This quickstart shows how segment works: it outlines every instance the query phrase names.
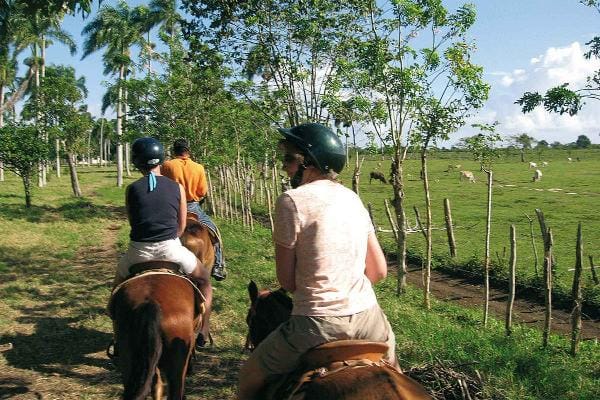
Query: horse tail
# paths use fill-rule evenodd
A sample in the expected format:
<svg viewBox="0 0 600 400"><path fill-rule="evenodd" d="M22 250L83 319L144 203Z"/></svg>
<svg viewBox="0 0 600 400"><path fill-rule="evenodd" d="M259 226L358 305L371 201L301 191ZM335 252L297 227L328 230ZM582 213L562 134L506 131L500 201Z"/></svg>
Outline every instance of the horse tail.
<svg viewBox="0 0 600 400"><path fill-rule="evenodd" d="M124 399L144 399L150 392L152 383L159 360L162 353L162 339L160 331L160 324L161 310L159 305L153 302L147 302L133 310L127 322L129 326L129 339L127 344L131 358L130 359L130 370L125 382Z"/></svg>

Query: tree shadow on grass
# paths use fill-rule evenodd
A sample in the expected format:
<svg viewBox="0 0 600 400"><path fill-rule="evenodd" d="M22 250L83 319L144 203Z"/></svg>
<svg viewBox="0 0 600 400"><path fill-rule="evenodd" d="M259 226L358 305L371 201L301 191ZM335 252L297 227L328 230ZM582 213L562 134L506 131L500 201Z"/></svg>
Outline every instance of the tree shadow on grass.
<svg viewBox="0 0 600 400"><path fill-rule="evenodd" d="M0 218L8 220L24 220L28 222L49 222L61 219L80 222L97 218L110 219L126 219L125 206L97 205L86 199L76 199L58 207L54 207L47 205L33 205L29 208L19 204L6 204L0 207Z"/></svg>
<svg viewBox="0 0 600 400"><path fill-rule="evenodd" d="M186 379L186 394L191 395L200 395L204 398L219 398L217 391L229 388L233 391L237 385L239 370L243 362L240 356L241 348L227 346L229 347L220 347L208 348L196 353L195 358L192 362L192 371Z"/></svg>
<svg viewBox="0 0 600 400"><path fill-rule="evenodd" d="M28 387L31 383L29 380L22 379L10 376L0 378L0 400L9 399L19 395L23 395L31 391ZM33 392L31 395L36 399L42 399L43 397L41 393L37 392Z"/></svg>
<svg viewBox="0 0 600 400"><path fill-rule="evenodd" d="M5 353L4 356L9 365L15 368L40 372L46 375L58 375L80 380L84 383L100 384L116 380L116 375L108 369L109 364L107 358L94 356L95 353L102 352L111 339L111 334L80 327L71 326L79 321L75 318L55 318L41 315L47 314L43 308L32 308L24 310L27 315L18 320L22 323L35 323L34 333L30 334L17 333L17 334L4 336L3 340L13 343L13 349Z"/></svg>

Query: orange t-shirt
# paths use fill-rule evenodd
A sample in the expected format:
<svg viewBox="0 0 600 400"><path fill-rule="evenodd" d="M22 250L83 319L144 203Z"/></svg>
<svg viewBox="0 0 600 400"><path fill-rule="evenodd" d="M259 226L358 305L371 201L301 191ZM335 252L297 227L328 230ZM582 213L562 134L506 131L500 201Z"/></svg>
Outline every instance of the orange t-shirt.
<svg viewBox="0 0 600 400"><path fill-rule="evenodd" d="M186 194L186 199L188 202L193 201L198 201L204 197L207 193L208 186L205 171L203 165L197 163L193 161L188 157L178 157L163 163L161 169L161 173L179 183L183 186Z"/></svg>

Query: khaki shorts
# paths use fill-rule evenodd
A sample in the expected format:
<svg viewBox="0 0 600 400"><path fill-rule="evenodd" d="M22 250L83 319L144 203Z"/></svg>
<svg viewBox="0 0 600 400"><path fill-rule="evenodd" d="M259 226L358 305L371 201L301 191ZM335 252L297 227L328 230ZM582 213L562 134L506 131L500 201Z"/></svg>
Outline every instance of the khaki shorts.
<svg viewBox="0 0 600 400"><path fill-rule="evenodd" d="M375 306L369 309L353 315L340 317L334 316L315 317L307 316L293 316L274 331L259 345L251 355L251 358L256 358L267 379L293 371L298 366L300 358L306 351L321 344L337 340L356 339L384 342L388 345L388 351L384 358L394 365L396 361L395 350L395 337L388 320L379 306Z"/></svg>
<svg viewBox="0 0 600 400"><path fill-rule="evenodd" d="M142 242L130 241L127 251L118 262L117 273L120 277L124 278L129 275L129 267L135 264L148 261L170 261L179 264L183 273L190 274L195 270L198 261L195 255L189 250L181 244L179 238L157 242Z"/></svg>

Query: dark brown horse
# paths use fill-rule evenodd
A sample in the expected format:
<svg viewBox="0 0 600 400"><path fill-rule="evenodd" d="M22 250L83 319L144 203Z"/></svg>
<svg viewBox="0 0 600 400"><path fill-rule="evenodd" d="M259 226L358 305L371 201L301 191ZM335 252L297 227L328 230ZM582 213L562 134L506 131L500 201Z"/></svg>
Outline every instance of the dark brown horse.
<svg viewBox="0 0 600 400"><path fill-rule="evenodd" d="M203 325L207 330L208 322L208 311L203 313L202 296L187 278L168 272L151 271L134 277L125 282L114 294L110 304L110 311L114 321L116 344L119 355L116 359L117 364L122 373L124 388L123 399L144 399L152 391L153 399L161 399L163 390L162 378L168 384L168 399L179 400L184 399L184 383L196 339L196 334ZM209 231L200 224L194 214L188 214L187 227L181 241L207 266L212 267L214 260L214 251ZM173 264L162 262L146 263L156 267L172 268Z"/></svg>
<svg viewBox="0 0 600 400"><path fill-rule="evenodd" d="M340 400L422 400L432 398L421 385L379 359L384 353L372 353L385 347L385 344L369 342L341 341L317 347L305 355L299 369L265 388L261 395L263 399L300 398L304 400L319 400L323 399ZM254 348L274 329L289 318L292 307L292 301L282 289L276 291L264 290L260 291L252 280L248 287L251 304L247 317L248 331L247 348ZM341 358L337 357L340 353L345 355Z"/></svg>

